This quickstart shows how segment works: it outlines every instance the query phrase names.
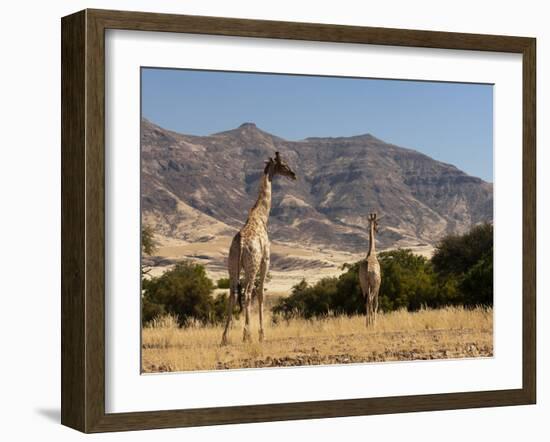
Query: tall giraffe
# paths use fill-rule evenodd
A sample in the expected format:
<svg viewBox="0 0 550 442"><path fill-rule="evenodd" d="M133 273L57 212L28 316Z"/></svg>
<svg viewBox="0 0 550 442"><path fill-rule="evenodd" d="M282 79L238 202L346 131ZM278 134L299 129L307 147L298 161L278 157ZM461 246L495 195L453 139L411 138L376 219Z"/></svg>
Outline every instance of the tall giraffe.
<svg viewBox="0 0 550 442"><path fill-rule="evenodd" d="M275 152L275 161L271 157L267 162L261 179L258 199L250 211L246 222L242 229L236 234L232 241L229 252L228 265L230 284L230 290L226 323L222 338L222 345L227 344L227 335L232 319L232 315L237 296L241 302L242 288L240 282L241 268L243 272L245 322L243 334L243 341L251 341L250 328L250 310L253 291L258 299L259 315L259 340L263 341L264 337L263 322L263 307L264 281L269 269L270 253L270 245L267 228L268 221L271 205L272 180L274 176L281 175L295 180L296 176L289 166L281 159L279 152ZM259 277L256 287L255 285L257 276Z"/></svg>
<svg viewBox="0 0 550 442"><path fill-rule="evenodd" d="M380 266L376 255L375 240L375 235L378 231L378 222L376 213L371 213L368 218L369 234L369 249L366 259L362 260L359 265L359 280L366 306L366 326L375 325L378 307L378 294L381 283L381 275Z"/></svg>

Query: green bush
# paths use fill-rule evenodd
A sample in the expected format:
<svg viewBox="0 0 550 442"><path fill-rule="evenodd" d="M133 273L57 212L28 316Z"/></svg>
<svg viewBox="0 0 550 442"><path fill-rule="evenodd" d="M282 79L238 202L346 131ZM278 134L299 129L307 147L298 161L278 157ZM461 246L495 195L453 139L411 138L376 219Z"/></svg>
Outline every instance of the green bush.
<svg viewBox="0 0 550 442"><path fill-rule="evenodd" d="M413 254L410 249L398 249L398 250L380 253L379 260L383 277L379 295L380 310L389 311L405 308L409 310L417 310L424 306L435 307L437 303L435 298L437 293L436 276L429 260L422 256Z"/></svg>
<svg viewBox="0 0 550 442"><path fill-rule="evenodd" d="M381 268L382 280L379 295L379 308L383 311L390 311L402 308L413 310L419 309L423 306L436 306L437 280L430 263L426 258L414 254L409 250L400 250L383 252L378 255ZM308 318L322 316L329 314L343 314L348 315L365 313L365 303L360 286L358 276L359 263L344 266L345 272L337 278L326 278L311 286L304 280L294 287L290 296L282 299L274 306L273 312L286 318L293 316L298 316Z"/></svg>
<svg viewBox="0 0 550 442"><path fill-rule="evenodd" d="M148 297L144 296L142 299L142 315L141 319L143 324L147 323L158 317L163 316L166 312L163 305L151 301Z"/></svg>
<svg viewBox="0 0 550 442"><path fill-rule="evenodd" d="M155 234L153 228L149 225L143 225L141 232L141 250L144 255L151 255L157 251L158 245L154 238Z"/></svg>
<svg viewBox="0 0 550 442"><path fill-rule="evenodd" d="M207 276L203 266L189 261L184 261L174 265L176 266L159 277L143 281L142 286L143 293L142 312L143 322L148 322L155 314L168 313L175 315L178 319L180 326L185 326L191 319L204 323L213 323L220 322L223 318L227 298L223 295L219 295L216 299L212 295L214 284Z"/></svg>
<svg viewBox="0 0 550 442"><path fill-rule="evenodd" d="M461 236L455 235L444 238L438 245L432 261L407 249L401 249L379 253L378 258L381 267L382 281L379 293L379 310L384 311L391 311L403 308L413 311L425 307L435 308L450 305L476 306L481 305L493 305L493 268L492 225L485 224L473 228L471 232ZM291 295L278 301L272 310L274 314L287 318L295 316L307 318L323 316L330 314L352 314L365 313L365 304L360 287L358 276L359 263L343 265L345 272L336 278L325 278L311 286L304 280L293 287Z"/></svg>
<svg viewBox="0 0 550 442"><path fill-rule="evenodd" d="M460 289L464 297L464 305L472 306L479 305L493 305L493 251L491 247L491 251L478 260L475 265L468 269L461 280L460 285Z"/></svg>
<svg viewBox="0 0 550 442"><path fill-rule="evenodd" d="M141 231L141 248L142 256L150 256L154 254L158 249L158 244L155 239L155 234L153 228L149 225L143 225ZM140 266L141 270L142 280L144 276L148 275L152 268L146 268L142 261Z"/></svg>
<svg viewBox="0 0 550 442"><path fill-rule="evenodd" d="M449 235L442 239L437 245L432 258L432 262L437 273L441 275L463 275L481 259L493 250L493 225L486 223L473 227L468 233L461 235Z"/></svg>
<svg viewBox="0 0 550 442"><path fill-rule="evenodd" d="M337 282L337 278L324 278L313 286L309 286L305 280L303 280L293 287L291 295L288 297L280 299L278 303L274 306L272 310L275 315L281 315L287 319L294 316L309 318L327 315L331 309L331 300L336 290Z"/></svg>
<svg viewBox="0 0 550 442"><path fill-rule="evenodd" d="M358 272L359 265L356 263L352 265L344 265L342 269L347 270L337 278L336 289L331 298L331 311L337 314L344 314L349 315L361 313L365 313L365 303L359 283Z"/></svg>
<svg viewBox="0 0 550 442"><path fill-rule="evenodd" d="M447 284L451 279L455 292L452 303L467 306L474 306L481 305L492 306L493 302L493 225L486 223L474 227L471 231L463 235L450 235L441 240L437 246L432 259L434 267L439 276L440 284Z"/></svg>
<svg viewBox="0 0 550 442"><path fill-rule="evenodd" d="M220 289L229 289L230 287L230 282L229 278L220 278L217 282L217 287Z"/></svg>

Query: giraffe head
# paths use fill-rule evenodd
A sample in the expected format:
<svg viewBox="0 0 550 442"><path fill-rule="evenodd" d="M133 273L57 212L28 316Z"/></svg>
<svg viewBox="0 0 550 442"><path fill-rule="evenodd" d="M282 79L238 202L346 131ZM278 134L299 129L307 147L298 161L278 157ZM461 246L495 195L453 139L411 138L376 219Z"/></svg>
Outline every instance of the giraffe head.
<svg viewBox="0 0 550 442"><path fill-rule="evenodd" d="M275 152L275 159L270 157L266 164L264 171L265 174L269 174L271 178L272 177L277 175L281 175L296 181L296 175L287 163L281 159L279 152Z"/></svg>
<svg viewBox="0 0 550 442"><path fill-rule="evenodd" d="M377 218L377 214L375 213L370 213L368 217L369 227L370 229L372 225L372 227L375 233L378 233L378 226L379 218Z"/></svg>

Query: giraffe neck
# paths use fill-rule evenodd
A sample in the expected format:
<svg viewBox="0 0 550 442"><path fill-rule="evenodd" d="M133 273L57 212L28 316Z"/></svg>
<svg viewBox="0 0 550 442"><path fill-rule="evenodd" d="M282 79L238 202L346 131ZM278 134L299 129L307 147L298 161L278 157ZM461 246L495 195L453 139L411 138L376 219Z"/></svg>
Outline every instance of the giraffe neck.
<svg viewBox="0 0 550 442"><path fill-rule="evenodd" d="M271 205L271 193L272 187L271 178L268 172L263 176L260 182L260 186L258 198L250 213L250 217L252 217L261 221L267 226Z"/></svg>
<svg viewBox="0 0 550 442"><path fill-rule="evenodd" d="M375 241L374 231L374 227L372 224L369 228L369 248L367 257L368 256L374 255L376 254Z"/></svg>

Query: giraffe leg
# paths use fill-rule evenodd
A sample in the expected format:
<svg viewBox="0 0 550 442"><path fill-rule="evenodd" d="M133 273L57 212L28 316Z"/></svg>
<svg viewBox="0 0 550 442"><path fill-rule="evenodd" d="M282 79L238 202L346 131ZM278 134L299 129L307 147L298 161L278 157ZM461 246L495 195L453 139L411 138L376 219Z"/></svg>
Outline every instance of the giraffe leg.
<svg viewBox="0 0 550 442"><path fill-rule="evenodd" d="M365 317L367 328L369 325L369 293L368 289L364 291L363 292L363 298L365 302Z"/></svg>
<svg viewBox="0 0 550 442"><path fill-rule="evenodd" d="M258 303L259 317L259 340L261 343L264 339L263 316L264 283L269 269L269 255L263 258L260 268L259 278L259 282L257 290Z"/></svg>
<svg viewBox="0 0 550 442"><path fill-rule="evenodd" d="M236 300L237 292L237 287L233 286L237 284L232 281L230 288L230 292L228 302L227 309L227 313L226 323L222 337L221 346L227 345L228 341L227 336L232 320L233 315L233 311Z"/></svg>
<svg viewBox="0 0 550 442"><path fill-rule="evenodd" d="M239 231L235 236L232 241L229 252L228 261L228 268L230 287L225 328L222 337L221 345L226 345L228 341L227 337L229 329L231 325L233 315L233 311L238 295L240 299L240 289L239 282L241 270L241 235Z"/></svg>
<svg viewBox="0 0 550 442"><path fill-rule="evenodd" d="M373 324L376 325L377 316L378 310L378 290L377 290L374 297L373 302Z"/></svg>
<svg viewBox="0 0 550 442"><path fill-rule="evenodd" d="M250 324L251 308L251 304L252 292L254 289L254 284L257 271L252 275L247 275L245 279L245 295L244 293L245 301L245 323L243 333L243 341L247 342L251 341Z"/></svg>
<svg viewBox="0 0 550 442"><path fill-rule="evenodd" d="M370 286L367 290L366 297L366 326L369 327L372 323L372 303L371 290Z"/></svg>
<svg viewBox="0 0 550 442"><path fill-rule="evenodd" d="M369 292L368 287L365 294L364 293L365 301L366 319L366 327L370 326L369 325L369 312L370 308L369 297Z"/></svg>

